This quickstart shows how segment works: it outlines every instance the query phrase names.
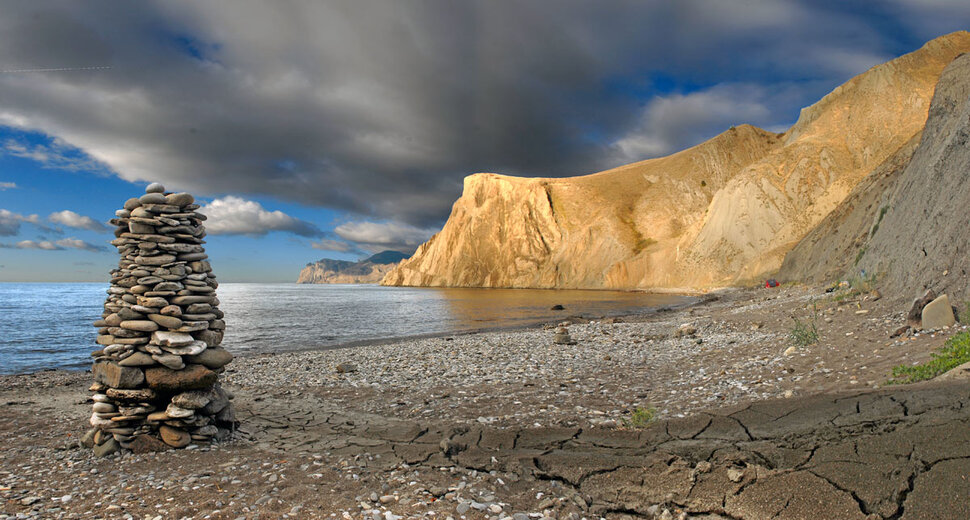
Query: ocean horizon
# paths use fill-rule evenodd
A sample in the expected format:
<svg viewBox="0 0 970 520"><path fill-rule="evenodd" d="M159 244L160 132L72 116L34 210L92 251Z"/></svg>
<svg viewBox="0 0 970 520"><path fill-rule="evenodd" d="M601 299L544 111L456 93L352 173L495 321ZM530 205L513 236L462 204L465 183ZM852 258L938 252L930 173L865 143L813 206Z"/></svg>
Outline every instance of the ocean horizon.
<svg viewBox="0 0 970 520"><path fill-rule="evenodd" d="M334 348L390 339L521 327L573 316L596 318L649 312L659 307L691 302L688 296L636 292L593 290L487 289L383 287L369 284L311 285L291 283L223 283L217 291L225 316L227 328L223 346L237 355ZM29 282L0 282L0 374L19 374L51 369L83 370L91 366L90 352L98 349L93 322L101 317L108 284L91 282L61 283ZM551 310L554 305L562 305L564 310Z"/></svg>

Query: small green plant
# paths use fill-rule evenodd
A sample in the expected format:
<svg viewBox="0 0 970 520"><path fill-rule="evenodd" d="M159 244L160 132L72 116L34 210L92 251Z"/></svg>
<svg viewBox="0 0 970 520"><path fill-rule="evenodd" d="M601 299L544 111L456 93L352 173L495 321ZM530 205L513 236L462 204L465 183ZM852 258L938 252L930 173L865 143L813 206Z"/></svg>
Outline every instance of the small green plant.
<svg viewBox="0 0 970 520"><path fill-rule="evenodd" d="M858 265L858 264L861 260L865 254L867 250L867 247L863 247L857 254L855 258L855 262L854 265Z"/></svg>
<svg viewBox="0 0 970 520"><path fill-rule="evenodd" d="M814 301L812 304L812 315L808 320L804 321L793 315L791 316L794 322L794 326L789 333L789 339L794 346L802 347L818 343L819 339L817 320L818 312L817 305Z"/></svg>
<svg viewBox="0 0 970 520"><path fill-rule="evenodd" d="M970 332L962 332L949 338L937 352L933 353L931 359L925 363L914 365L900 365L893 368L889 384L908 384L931 379L953 368L970 361Z"/></svg>
<svg viewBox="0 0 970 520"><path fill-rule="evenodd" d="M888 204L887 206L880 207L880 209L877 221L874 225L870 233L870 238L874 236L879 229L879 225L889 208Z"/></svg>
<svg viewBox="0 0 970 520"><path fill-rule="evenodd" d="M813 322L804 322L794 317L795 324L789 334L790 341L796 346L806 346L818 343L818 333L816 324Z"/></svg>
<svg viewBox="0 0 970 520"><path fill-rule="evenodd" d="M835 294L832 299L837 303L841 303L854 297L859 295L857 293L853 293L850 291L842 291Z"/></svg>
<svg viewBox="0 0 970 520"><path fill-rule="evenodd" d="M844 288L840 288L832 297L835 302L840 303L850 300L863 294L868 293L875 289L877 278L876 274L868 274L864 276L861 275L852 277L848 279L848 286ZM865 251L863 249L857 258L861 258Z"/></svg>
<svg viewBox="0 0 970 520"><path fill-rule="evenodd" d="M638 407L632 411L630 418L622 418L622 425L627 428L632 429L642 429L655 420L657 412L655 408L651 407L646 408Z"/></svg>

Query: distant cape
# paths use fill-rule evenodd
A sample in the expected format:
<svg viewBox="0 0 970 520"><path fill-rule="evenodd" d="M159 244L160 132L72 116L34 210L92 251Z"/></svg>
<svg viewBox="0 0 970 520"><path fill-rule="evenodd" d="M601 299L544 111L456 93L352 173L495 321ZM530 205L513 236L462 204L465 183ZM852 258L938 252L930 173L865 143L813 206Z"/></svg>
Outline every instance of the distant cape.
<svg viewBox="0 0 970 520"><path fill-rule="evenodd" d="M402 260L407 259L409 255L396 251L386 250L358 262L330 259L325 258L313 263L308 263L300 272L297 283L306 284L342 284L365 283L378 283L386 273L399 264Z"/></svg>

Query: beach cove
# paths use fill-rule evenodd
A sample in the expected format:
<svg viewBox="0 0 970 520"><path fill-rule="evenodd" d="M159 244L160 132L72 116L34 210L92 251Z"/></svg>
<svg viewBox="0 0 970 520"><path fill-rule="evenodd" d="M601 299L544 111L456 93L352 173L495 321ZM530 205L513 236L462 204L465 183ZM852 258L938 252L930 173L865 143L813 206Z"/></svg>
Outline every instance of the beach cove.
<svg viewBox="0 0 970 520"><path fill-rule="evenodd" d="M233 393L241 425L234 441L190 450L99 459L76 445L85 428L87 373L56 371L1 378L0 393L5 409L0 424L4 513L39 518L105 517L220 518L495 518L519 514L532 518L613 518L651 514L706 518L754 517L783 510L786 502L762 501L798 484L812 490L788 501L793 515L824 503L830 518L851 518L902 511L929 514L964 506L925 497L939 472L966 459L936 464L932 439L945 434L957 450L970 416L955 410L970 398L970 387L964 381L883 388L892 365L923 360L954 331L888 339L888 331L903 316L891 305L864 297L836 302L815 289L790 289L725 291L691 308L634 317L576 322L567 327L576 345L552 344L554 322L525 329L417 339L344 349L242 356L224 373L225 387ZM874 468L850 481L824 479L845 446L879 445L889 441L905 444L927 464L889 477L879 477L878 463L899 466L898 456L861 448L855 457ZM819 344L789 350L790 313L804 313L813 303L820 309ZM632 424L634 410L652 410L657 416L644 424ZM942 492L960 494L950 479ZM889 478L875 487L871 479Z"/></svg>

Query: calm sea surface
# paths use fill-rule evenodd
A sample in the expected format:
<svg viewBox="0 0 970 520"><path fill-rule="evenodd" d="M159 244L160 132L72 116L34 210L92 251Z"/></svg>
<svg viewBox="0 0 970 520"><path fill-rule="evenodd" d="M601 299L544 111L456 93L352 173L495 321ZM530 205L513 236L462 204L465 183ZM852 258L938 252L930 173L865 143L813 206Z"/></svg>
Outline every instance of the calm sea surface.
<svg viewBox="0 0 970 520"><path fill-rule="evenodd" d="M224 345L236 354L326 348L361 341L529 325L572 315L594 317L643 312L660 306L686 303L688 298L680 296L607 291L398 288L369 285L317 285L226 283L219 286L218 294L227 324ZM100 317L108 284L64 283L0 283L0 373L24 373L50 368L84 369L88 367L96 333L91 323ZM563 311L549 310L556 303L565 306Z"/></svg>

